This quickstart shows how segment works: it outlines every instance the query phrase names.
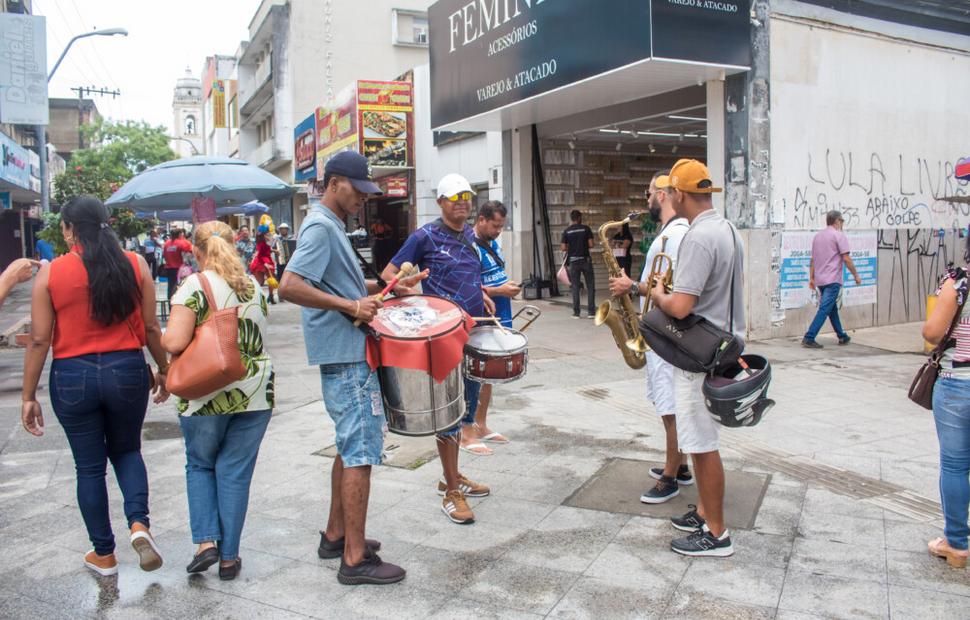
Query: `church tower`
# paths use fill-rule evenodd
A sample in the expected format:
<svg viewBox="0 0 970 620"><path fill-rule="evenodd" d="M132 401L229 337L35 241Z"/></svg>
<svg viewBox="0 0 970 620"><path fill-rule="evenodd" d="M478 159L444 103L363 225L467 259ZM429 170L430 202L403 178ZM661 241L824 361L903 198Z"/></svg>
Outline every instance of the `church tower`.
<svg viewBox="0 0 970 620"><path fill-rule="evenodd" d="M170 143L170 147L181 157L187 157L203 154L202 125L202 89L200 80L192 76L190 69L186 68L185 75L177 81L173 98L173 138Z"/></svg>

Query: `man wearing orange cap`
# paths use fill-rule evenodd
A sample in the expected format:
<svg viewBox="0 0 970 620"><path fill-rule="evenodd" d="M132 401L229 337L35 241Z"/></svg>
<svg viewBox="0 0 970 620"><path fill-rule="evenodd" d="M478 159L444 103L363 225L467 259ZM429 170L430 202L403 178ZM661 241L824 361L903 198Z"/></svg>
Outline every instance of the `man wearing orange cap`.
<svg viewBox="0 0 970 620"><path fill-rule="evenodd" d="M711 194L722 190L713 186L707 167L698 160L681 159L672 167L669 177L669 195L674 211L691 224L680 245L673 278L673 291L668 293L660 282L650 293L655 304L669 316L681 319L693 313L704 317L717 326L743 337L745 330L742 245L734 226L713 209ZM702 391L705 374L674 369L674 381L677 435L680 451L692 456L701 506L671 520L674 527L691 534L671 541L672 550L683 555L725 557L734 554L731 539L724 523L723 508L725 477L719 451L719 427L707 410Z"/></svg>

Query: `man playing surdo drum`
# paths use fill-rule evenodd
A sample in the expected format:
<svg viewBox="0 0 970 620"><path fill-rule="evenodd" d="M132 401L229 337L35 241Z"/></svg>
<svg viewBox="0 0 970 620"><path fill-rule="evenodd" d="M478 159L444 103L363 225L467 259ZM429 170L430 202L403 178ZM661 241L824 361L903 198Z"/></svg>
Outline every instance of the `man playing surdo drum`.
<svg viewBox="0 0 970 620"><path fill-rule="evenodd" d="M385 418L377 375L366 362L364 333L353 324L355 320L370 321L382 304L373 295L381 290L381 283L365 280L346 235L346 219L358 213L368 195L382 193L369 177L367 161L362 155L348 151L336 154L326 163L324 179L316 187L323 192L320 203L313 204L301 227L296 250L287 264L279 288L280 298L302 306L302 326L310 365L319 365L326 410L335 423L338 456L334 460L331 478L331 505L327 527L322 533L317 555L322 558L342 558L337 577L339 582L347 585L395 583L405 578L405 569L382 561L376 553L381 543L364 538L372 466L381 464ZM424 272L400 280L395 293L406 294L428 274Z"/></svg>
<svg viewBox="0 0 970 620"><path fill-rule="evenodd" d="M466 222L471 213L473 193L468 181L458 174L447 174L440 180L437 190L437 202L441 210L441 217L413 232L384 270L381 277L389 282L406 262L430 270L430 275L422 284L422 290L426 293L450 299L473 317L483 316L484 310L494 313L494 305L482 288L480 258L475 246L474 232ZM474 425L478 398L481 384L464 378L464 393L466 413L459 426L437 436L437 446L445 478L437 483L438 494L443 495L442 510L451 521L460 524L473 523L474 515L466 501L465 497L484 497L490 494L490 487L470 480L458 471L459 444L458 437L462 428Z"/></svg>

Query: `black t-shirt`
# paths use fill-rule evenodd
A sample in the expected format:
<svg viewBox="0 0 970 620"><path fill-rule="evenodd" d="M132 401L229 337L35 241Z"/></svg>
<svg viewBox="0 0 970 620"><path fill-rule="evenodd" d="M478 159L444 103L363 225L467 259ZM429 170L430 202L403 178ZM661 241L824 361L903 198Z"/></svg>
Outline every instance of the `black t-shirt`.
<svg viewBox="0 0 970 620"><path fill-rule="evenodd" d="M567 255L570 259L581 258L589 258L589 241L593 239L593 234L590 228L583 224L572 224L564 230L562 237L561 243L568 244Z"/></svg>
<svg viewBox="0 0 970 620"><path fill-rule="evenodd" d="M631 230L628 224L624 224L620 232L613 236L612 241L624 241L629 240L631 243L629 248L625 248L625 252L624 256L629 256L631 250L633 245L634 238Z"/></svg>

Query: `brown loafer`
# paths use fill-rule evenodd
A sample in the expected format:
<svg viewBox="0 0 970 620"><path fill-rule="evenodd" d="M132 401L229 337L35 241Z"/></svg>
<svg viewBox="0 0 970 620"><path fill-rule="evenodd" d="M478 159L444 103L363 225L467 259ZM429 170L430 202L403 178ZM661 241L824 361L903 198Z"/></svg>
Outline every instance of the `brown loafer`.
<svg viewBox="0 0 970 620"><path fill-rule="evenodd" d="M219 571L219 579L226 581L235 579L238 575L241 569L242 564L241 559L237 557L233 564L228 566L224 566L220 564Z"/></svg>

